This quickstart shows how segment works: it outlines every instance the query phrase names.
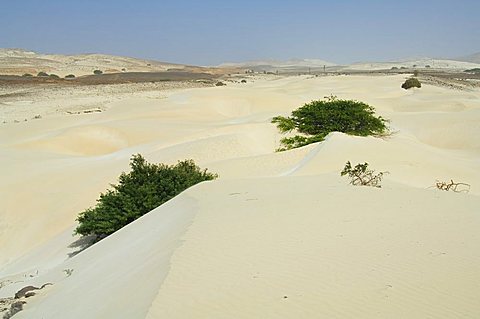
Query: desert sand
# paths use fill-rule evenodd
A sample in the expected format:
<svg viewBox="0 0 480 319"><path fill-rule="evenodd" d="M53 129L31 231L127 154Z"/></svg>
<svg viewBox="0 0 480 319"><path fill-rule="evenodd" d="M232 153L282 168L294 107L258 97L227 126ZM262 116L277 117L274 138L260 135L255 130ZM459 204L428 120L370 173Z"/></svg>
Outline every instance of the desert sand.
<svg viewBox="0 0 480 319"><path fill-rule="evenodd" d="M60 112L40 119L0 124L0 204L0 298L11 298L20 288L53 283L25 300L24 309L13 318L401 318L478 318L480 314L480 141L480 88L457 90L429 85L406 91L399 87L408 75L362 76L307 76L247 78L247 84L231 83L223 87L191 88L160 93L142 92L109 100L102 112L67 114ZM72 236L77 213L95 204L95 200L128 166L131 154L142 153L149 161L171 163L190 158L221 177L195 186L107 238L82 251L82 240ZM329 95L360 100L376 107L377 113L390 120L391 136L385 138L357 137L332 132L324 142L285 152L275 153L282 136L270 121L275 115L286 115L303 104ZM377 171L388 171L381 188L355 187L339 174L348 159L353 163L366 162ZM469 193L444 192L434 188L435 180L470 183ZM74 98L63 103L82 104Z"/></svg>

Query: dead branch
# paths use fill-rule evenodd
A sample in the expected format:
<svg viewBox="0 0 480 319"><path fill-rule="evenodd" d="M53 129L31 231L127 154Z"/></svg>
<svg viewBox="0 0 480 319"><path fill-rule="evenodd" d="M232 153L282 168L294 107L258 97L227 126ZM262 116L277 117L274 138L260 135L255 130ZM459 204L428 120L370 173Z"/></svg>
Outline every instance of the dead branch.
<svg viewBox="0 0 480 319"><path fill-rule="evenodd" d="M462 192L468 193L470 189L470 184L464 183L459 182L459 183L454 182L451 178L450 182L446 182L440 181L437 180L435 185L437 189L447 191L451 191L459 193Z"/></svg>

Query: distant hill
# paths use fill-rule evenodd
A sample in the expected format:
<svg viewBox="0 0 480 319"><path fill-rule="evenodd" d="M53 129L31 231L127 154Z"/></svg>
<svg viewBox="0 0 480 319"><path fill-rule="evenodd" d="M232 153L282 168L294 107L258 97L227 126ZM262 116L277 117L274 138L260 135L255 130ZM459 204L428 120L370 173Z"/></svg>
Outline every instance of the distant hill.
<svg viewBox="0 0 480 319"><path fill-rule="evenodd" d="M414 69L418 68L419 69L429 68L434 69L463 70L478 67L479 65L475 63L468 62L456 60L438 59L429 58L423 57L425 58L411 59L399 61L383 62L364 62L354 63L343 67L342 70L386 70L394 68L401 69L401 68Z"/></svg>
<svg viewBox="0 0 480 319"><path fill-rule="evenodd" d="M20 49L0 49L0 74L13 75L20 75L27 73L34 75L41 71L45 72L49 74L53 73L62 77L68 74L73 74L77 76L92 74L94 70L100 70L104 73L135 72L156 72L175 71L206 72L215 73L216 69L198 67L164 62L126 57L101 54L57 55L59 54L41 54L31 51Z"/></svg>
<svg viewBox="0 0 480 319"><path fill-rule="evenodd" d="M272 60L261 60L251 61L236 63L224 63L218 66L224 68L236 68L249 69L258 72L277 72L275 71L284 72L289 72L287 71L295 72L312 70L323 69L324 66L329 67L337 65L334 63L318 59L292 59L284 61Z"/></svg>
<svg viewBox="0 0 480 319"><path fill-rule="evenodd" d="M480 64L480 52L479 52L466 56L458 58L453 59L455 60L467 62Z"/></svg>

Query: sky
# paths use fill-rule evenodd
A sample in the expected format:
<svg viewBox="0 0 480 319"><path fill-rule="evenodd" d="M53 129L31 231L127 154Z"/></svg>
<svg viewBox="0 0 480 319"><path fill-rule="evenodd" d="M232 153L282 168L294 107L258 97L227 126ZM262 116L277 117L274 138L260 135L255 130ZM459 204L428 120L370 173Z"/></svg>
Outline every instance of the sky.
<svg viewBox="0 0 480 319"><path fill-rule="evenodd" d="M343 64L364 61L385 61L416 57L460 57L480 51L480 0L459 0L455 1L437 0L356 0L318 1L308 0L287 1L277 0L221 0L184 1L157 0L0 0L0 48L21 48L43 53L73 54L86 53L101 53L196 65L217 65L221 63L271 59L280 60L311 58L320 59Z"/></svg>

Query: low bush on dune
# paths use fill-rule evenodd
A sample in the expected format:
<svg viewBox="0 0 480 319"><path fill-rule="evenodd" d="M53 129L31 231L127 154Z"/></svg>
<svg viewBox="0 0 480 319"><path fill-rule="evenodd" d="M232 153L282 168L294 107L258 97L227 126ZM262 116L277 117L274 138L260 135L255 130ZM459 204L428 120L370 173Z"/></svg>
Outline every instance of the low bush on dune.
<svg viewBox="0 0 480 319"><path fill-rule="evenodd" d="M415 78L409 78L403 83L401 87L406 90L414 87L419 88L421 88L421 84L419 80Z"/></svg>
<svg viewBox="0 0 480 319"><path fill-rule="evenodd" d="M73 74L69 74L64 77L67 79L71 79L75 78L75 75Z"/></svg>
<svg viewBox="0 0 480 319"><path fill-rule="evenodd" d="M220 81L216 83L215 86L225 86L226 84Z"/></svg>
<svg viewBox="0 0 480 319"><path fill-rule="evenodd" d="M58 75L54 74L50 74L49 77L52 78L59 79L60 77Z"/></svg>
<svg viewBox="0 0 480 319"><path fill-rule="evenodd" d="M24 77L32 77L33 75L29 73L25 73L21 76Z"/></svg>
<svg viewBox="0 0 480 319"><path fill-rule="evenodd" d="M154 164L148 163L140 154L133 156L130 163L131 171L120 175L118 185L110 185L114 188L101 194L96 206L80 213L77 219L79 224L74 233L86 236L93 235L99 240L111 234L174 197L191 186L201 182L216 179L218 175L202 170L191 160L180 161L176 165Z"/></svg>
<svg viewBox="0 0 480 319"><path fill-rule="evenodd" d="M98 70L94 70L93 72L95 75L99 75L103 74L103 71L96 69Z"/></svg>
<svg viewBox="0 0 480 319"><path fill-rule="evenodd" d="M376 135L381 135L387 133L386 120L381 117L375 116L375 109L371 106L365 103L353 100L346 100L338 99L334 95L322 100L313 101L293 111L289 117L277 116L272 119L272 123L276 124L278 129L283 133L295 131L298 135L281 139L281 147L276 151L283 151L322 141L330 132L342 132L351 135L363 136Z"/></svg>
<svg viewBox="0 0 480 319"><path fill-rule="evenodd" d="M39 72L38 72L37 76L40 77L48 77L48 74L45 72L41 71Z"/></svg>
<svg viewBox="0 0 480 319"><path fill-rule="evenodd" d="M381 172L377 173L373 170L368 167L369 163L357 164L353 168L349 160L345 166L341 173L341 177L347 175L350 179L350 184L357 186L368 186L380 188L381 186L380 184L382 180L384 174L386 174L389 172Z"/></svg>

